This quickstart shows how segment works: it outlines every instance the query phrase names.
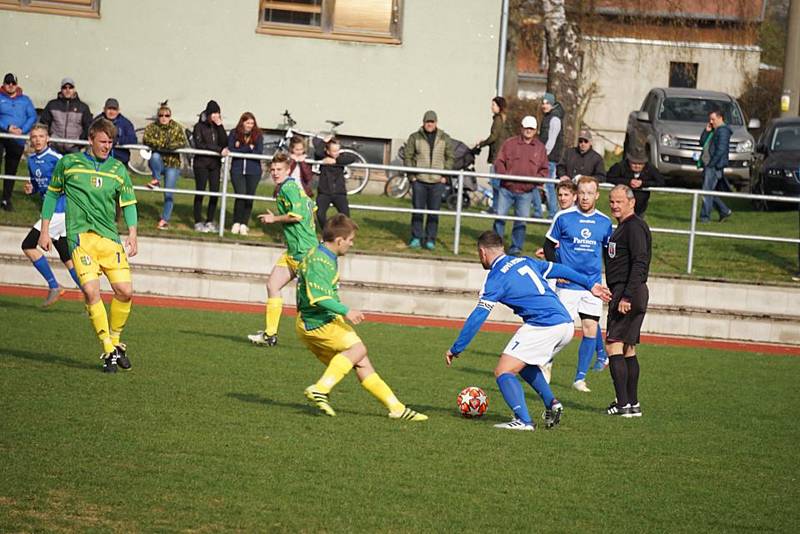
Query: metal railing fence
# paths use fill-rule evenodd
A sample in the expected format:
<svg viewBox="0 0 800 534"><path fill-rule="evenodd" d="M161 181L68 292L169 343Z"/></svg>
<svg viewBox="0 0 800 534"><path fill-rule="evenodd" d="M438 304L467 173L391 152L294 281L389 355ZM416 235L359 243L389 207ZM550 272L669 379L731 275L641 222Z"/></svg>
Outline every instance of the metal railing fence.
<svg viewBox="0 0 800 534"><path fill-rule="evenodd" d="M704 237L792 244L800 244L800 238L790 238L749 234L738 234L697 230L698 204L705 195L703 190L658 187L646 189L653 193L691 196L691 221L689 230L669 228L650 227L652 233L688 236L687 266L686 273L692 274L696 237ZM249 199L274 203L275 198L255 195L248 195L228 192L231 162L234 158L270 161L273 157L268 155L232 153L225 157L215 152L190 148L185 148L172 151L166 150L161 151L192 155L218 156L223 160L220 192L201 191L182 189L152 188L135 185L134 190L159 193L168 192L185 195L217 197L221 199L219 209L219 237L223 237L228 199ZM463 211L462 202L457 201L455 210L434 210L378 206L350 203L350 208L356 210L380 212L414 214L432 214L455 218L453 253L459 255L462 222L464 218L516 221L538 224L551 224L551 219L489 214ZM390 165L352 163L349 167L391 172L436 174L458 178L456 192L459 200L463 197L465 177L492 178L540 184L549 182L556 184L561 180L511 175L502 175L473 171L421 168ZM767 202L783 202L797 204L800 211L800 198L742 193L714 191L713 196L728 198L751 199ZM51 143L64 143L88 145L89 141L58 138L50 138ZM150 149L147 145L132 144L115 147L133 150ZM28 181L27 177L2 174L0 179ZM0 133L0 137L27 140L29 136ZM612 189L614 184L601 183L601 188ZM317 161L306 160L310 163L322 163Z"/></svg>

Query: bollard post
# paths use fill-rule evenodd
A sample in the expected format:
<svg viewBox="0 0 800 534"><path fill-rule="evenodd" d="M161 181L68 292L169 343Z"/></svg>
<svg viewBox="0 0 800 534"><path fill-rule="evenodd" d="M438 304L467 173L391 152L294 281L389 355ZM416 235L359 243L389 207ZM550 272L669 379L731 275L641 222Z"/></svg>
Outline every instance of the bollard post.
<svg viewBox="0 0 800 534"><path fill-rule="evenodd" d="M693 266L693 256L695 241L695 237L697 217L697 208L699 196L697 192L692 193L692 206L691 215L690 230L687 266L687 274L691 274Z"/></svg>
<svg viewBox="0 0 800 534"><path fill-rule="evenodd" d="M223 178L221 186L220 211L219 222L220 220L219 229L219 237L223 237L225 228L226 216L227 189L230 177L230 172L231 156L229 155L225 156L223 160Z"/></svg>
<svg viewBox="0 0 800 534"><path fill-rule="evenodd" d="M457 187L456 218L455 222L454 249L454 254L459 255L460 237L461 218L462 210L463 183L464 179L463 173L459 173Z"/></svg>

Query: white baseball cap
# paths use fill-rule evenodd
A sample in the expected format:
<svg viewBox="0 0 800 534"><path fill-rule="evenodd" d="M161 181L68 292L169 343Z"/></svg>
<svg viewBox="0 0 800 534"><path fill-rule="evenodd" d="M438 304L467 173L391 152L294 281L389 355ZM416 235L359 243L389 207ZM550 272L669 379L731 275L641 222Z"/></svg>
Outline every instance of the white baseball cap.
<svg viewBox="0 0 800 534"><path fill-rule="evenodd" d="M535 117L528 115L530 116L525 116L522 121L522 127L525 128L530 128L535 129L538 127L538 123Z"/></svg>

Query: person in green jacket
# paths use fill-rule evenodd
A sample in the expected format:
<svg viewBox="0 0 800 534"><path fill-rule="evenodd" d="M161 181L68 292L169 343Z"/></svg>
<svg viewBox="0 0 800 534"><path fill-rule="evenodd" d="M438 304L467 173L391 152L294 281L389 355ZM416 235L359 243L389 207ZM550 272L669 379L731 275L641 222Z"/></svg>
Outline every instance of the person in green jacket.
<svg viewBox="0 0 800 534"><path fill-rule="evenodd" d="M148 125L145 129L143 136L143 143L153 149L149 162L152 173L152 179L147 186L151 188L159 187L162 174L164 179L164 188L172 190L176 187L181 165L180 155L170 151L187 147L187 142L183 127L173 119L171 110L164 101L157 110L157 121ZM160 220L157 226L158 230L166 230L173 210L173 194L169 192L164 192L164 204Z"/></svg>
<svg viewBox="0 0 800 534"><path fill-rule="evenodd" d="M454 160L451 137L438 127L438 119L435 111L429 110L424 113L422 127L410 135L405 145L404 166L411 167L452 170ZM412 182L412 204L414 209L422 209L436 211L440 209L447 177L437 174L420 173L408 175ZM411 237L409 248L418 249L422 246L429 250L434 250L438 229L438 215L428 214L423 234L423 213L413 213L411 223Z"/></svg>

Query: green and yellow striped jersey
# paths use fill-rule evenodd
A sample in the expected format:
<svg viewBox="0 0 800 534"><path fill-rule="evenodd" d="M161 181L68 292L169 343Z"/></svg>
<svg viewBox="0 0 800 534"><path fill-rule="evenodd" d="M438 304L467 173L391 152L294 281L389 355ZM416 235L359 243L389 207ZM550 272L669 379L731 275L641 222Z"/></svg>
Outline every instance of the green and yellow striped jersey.
<svg viewBox="0 0 800 534"><path fill-rule="evenodd" d="M67 154L60 160L55 168L48 190L61 194L65 194L67 199L66 214L67 237L71 247L76 246L78 234L90 231L120 243L120 239L116 224L116 205L123 207L137 203L130 177L123 163L111 157L103 161L96 160L86 152Z"/></svg>
<svg viewBox="0 0 800 534"><path fill-rule="evenodd" d="M337 256L322 243L309 251L300 264L297 271L297 290L296 299L298 312L305 325L306 330L311 330L325 325L332 321L339 315L347 314L347 307L342 304L338 295L338 286L339 278ZM325 307L321 306L320 303L325 303Z"/></svg>
<svg viewBox="0 0 800 534"><path fill-rule="evenodd" d="M313 200L308 197L305 192L295 180L291 178L282 183L276 202L278 211L281 215L287 214L294 215L301 219L297 222L283 224L283 231L287 246L287 252L295 260L301 260L309 250L319 243L316 233L314 219L315 206Z"/></svg>

